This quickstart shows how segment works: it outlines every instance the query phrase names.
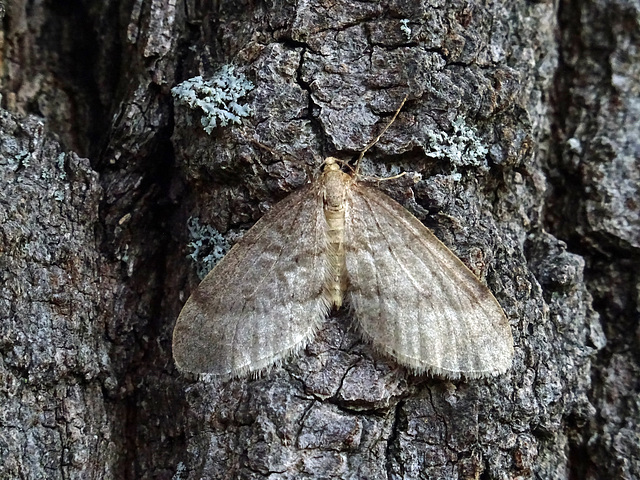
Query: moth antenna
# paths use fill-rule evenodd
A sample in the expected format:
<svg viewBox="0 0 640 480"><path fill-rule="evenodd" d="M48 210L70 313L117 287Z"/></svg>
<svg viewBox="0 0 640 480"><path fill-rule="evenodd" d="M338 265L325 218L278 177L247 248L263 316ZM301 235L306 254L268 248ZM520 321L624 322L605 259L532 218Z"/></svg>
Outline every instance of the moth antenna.
<svg viewBox="0 0 640 480"><path fill-rule="evenodd" d="M340 167L346 168L352 172L353 173L355 173L355 171L353 167L347 162L345 161L334 157L336 162L340 164L342 166Z"/></svg>
<svg viewBox="0 0 640 480"><path fill-rule="evenodd" d="M252 138L245 137L245 138L256 146L270 153L276 157L289 157L294 158L288 154L284 152L279 152L268 146Z"/></svg>
<svg viewBox="0 0 640 480"><path fill-rule="evenodd" d="M370 182L377 182L390 180L394 180L402 177L406 175L407 173L408 172L403 172L394 176L386 177L366 176L362 176L360 177L361 181Z"/></svg>
<svg viewBox="0 0 640 480"><path fill-rule="evenodd" d="M285 152L280 152L276 150L265 144L264 144L249 136L243 131L239 131L240 136L245 140L266 151L270 153L276 157L287 157L292 160L295 160L295 157Z"/></svg>
<svg viewBox="0 0 640 480"><path fill-rule="evenodd" d="M355 173L356 178L359 173L360 168L360 164L366 152L376 144L386 132L392 124L393 124L404 105L409 95L408 93L402 101L400 105L395 113L387 125L383 129L378 136L369 143L360 154L356 162Z"/></svg>
<svg viewBox="0 0 640 480"><path fill-rule="evenodd" d="M300 163L298 159L289 153L283 152L278 151L267 145L260 142L253 138L249 136L242 130L236 130L239 132L239 136L243 138L246 141L253 144L259 148L264 150L270 153L275 157L286 158L296 164ZM313 178L312 172L309 169L309 165L304 165L304 169L309 179ZM314 161L318 164L322 164L322 159L315 154L313 154ZM258 160L263 169L266 170L260 161Z"/></svg>

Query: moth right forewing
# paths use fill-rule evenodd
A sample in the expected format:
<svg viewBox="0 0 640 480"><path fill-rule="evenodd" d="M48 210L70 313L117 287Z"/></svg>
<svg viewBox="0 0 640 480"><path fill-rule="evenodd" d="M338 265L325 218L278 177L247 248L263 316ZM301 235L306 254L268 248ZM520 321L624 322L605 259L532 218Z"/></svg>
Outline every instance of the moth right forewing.
<svg viewBox="0 0 640 480"><path fill-rule="evenodd" d="M473 377L502 373L510 366L513 353L513 342L508 322L500 306L490 292L448 248L414 217L399 204L379 191L355 184L349 197L345 226L346 262L349 279L348 299L355 314L358 327L377 349L392 356L400 363L419 373L429 372L455 378L462 374Z"/></svg>
<svg viewBox="0 0 640 480"><path fill-rule="evenodd" d="M316 182L294 193L276 205L250 229L194 291L178 317L173 336L173 352L176 363L180 369L196 373L209 373L230 377L258 371L280 361L289 354L304 347L326 317L329 307L323 295L323 286L327 275L326 246L326 223L323 219L321 186Z"/></svg>

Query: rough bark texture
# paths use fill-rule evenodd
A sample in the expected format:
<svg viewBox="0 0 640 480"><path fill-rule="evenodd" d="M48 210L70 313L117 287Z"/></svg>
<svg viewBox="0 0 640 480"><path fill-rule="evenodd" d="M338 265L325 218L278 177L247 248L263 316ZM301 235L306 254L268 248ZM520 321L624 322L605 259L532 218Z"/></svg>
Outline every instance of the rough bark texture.
<svg viewBox="0 0 640 480"><path fill-rule="evenodd" d="M13 0L3 18L0 137L0 478L449 478L640 478L639 292L640 6L628 1L511 2L411 1L361 2L114 1L31 2ZM373 138L407 93L410 99L396 123L366 158L366 171L382 176L401 171L421 173L422 179L383 182L380 186L419 217L489 285L511 320L517 354L509 374L493 379L454 382L410 375L374 352L350 330L347 310L334 315L304 353L258 379L219 382L179 376L172 364L170 338L177 312L198 281L188 258L187 218L194 216L232 238L250 225L273 203L309 180L327 154L349 159ZM235 64L256 86L243 100L254 112L241 123L204 132L191 110L174 104L170 88L195 75L210 77L225 64ZM487 149L487 154L455 156L454 128L462 123Z"/></svg>

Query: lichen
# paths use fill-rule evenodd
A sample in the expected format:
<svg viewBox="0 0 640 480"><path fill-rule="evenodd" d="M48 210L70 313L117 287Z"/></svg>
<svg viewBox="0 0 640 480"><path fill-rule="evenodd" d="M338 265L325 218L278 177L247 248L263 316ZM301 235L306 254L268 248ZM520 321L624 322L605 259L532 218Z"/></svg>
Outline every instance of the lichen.
<svg viewBox="0 0 640 480"><path fill-rule="evenodd" d="M252 112L249 105L238 103L239 99L245 96L255 86L241 73L235 73L235 67L231 65L224 65L218 73L208 80L204 80L200 75L185 81L174 87L171 91L178 104L185 105L192 109L199 109L204 113L201 117L200 121L205 131L209 134L219 125L224 127L231 123L239 124L242 117L248 117Z"/></svg>
<svg viewBox="0 0 640 480"><path fill-rule="evenodd" d="M16 155L17 162L13 163L19 167L25 168L29 168L30 166L31 153L29 151L25 151L23 150Z"/></svg>
<svg viewBox="0 0 640 480"><path fill-rule="evenodd" d="M408 24L409 23L409 19L404 19L400 20L400 25L401 23L400 29L405 35L407 39L408 40L412 39L411 38L412 31Z"/></svg>
<svg viewBox="0 0 640 480"><path fill-rule="evenodd" d="M62 181L66 179L66 173L64 168L65 162L65 153L63 152L58 155L56 162L56 164L59 170L59 177Z"/></svg>
<svg viewBox="0 0 640 480"><path fill-rule="evenodd" d="M451 133L443 132L436 132L429 130L425 132L427 137L429 150L425 149L425 153L432 158L444 158L449 159L454 166L472 166L483 167L487 165L486 158L488 150L475 131L472 127L468 126L463 118L459 116L452 123L453 130Z"/></svg>
<svg viewBox="0 0 640 480"><path fill-rule="evenodd" d="M176 467L176 471L172 479L173 480L182 480L182 474L186 472L186 467L183 462L179 462Z"/></svg>
<svg viewBox="0 0 640 480"><path fill-rule="evenodd" d="M187 227L192 241L187 245L192 251L189 256L195 264L197 276L202 280L207 274L224 256L230 248L230 246L226 239L214 228L208 225L202 225L197 217L190 217L187 223Z"/></svg>

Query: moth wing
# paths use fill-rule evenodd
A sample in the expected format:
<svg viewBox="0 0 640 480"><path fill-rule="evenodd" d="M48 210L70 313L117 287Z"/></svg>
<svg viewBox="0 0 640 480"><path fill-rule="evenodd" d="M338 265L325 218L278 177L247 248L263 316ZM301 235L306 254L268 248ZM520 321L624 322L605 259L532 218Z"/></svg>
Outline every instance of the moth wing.
<svg viewBox="0 0 640 480"><path fill-rule="evenodd" d="M326 222L323 215L322 196L317 182L292 194L277 204L253 226L204 279L188 299L177 320L173 335L173 355L179 369L197 373L209 373L230 377L261 370L281 360L290 353L303 348L316 332L331 308L323 297L323 286L328 270L326 255Z"/></svg>
<svg viewBox="0 0 640 480"><path fill-rule="evenodd" d="M493 375L504 372L510 367L513 354L513 339L508 321L502 309L491 293L463 263L418 220L399 204L379 191L356 184L349 190L345 220L346 265L349 278L347 298L354 312L359 329L373 344L375 348L391 356L399 363L418 373L429 372L457 379L462 374L471 377Z"/></svg>

